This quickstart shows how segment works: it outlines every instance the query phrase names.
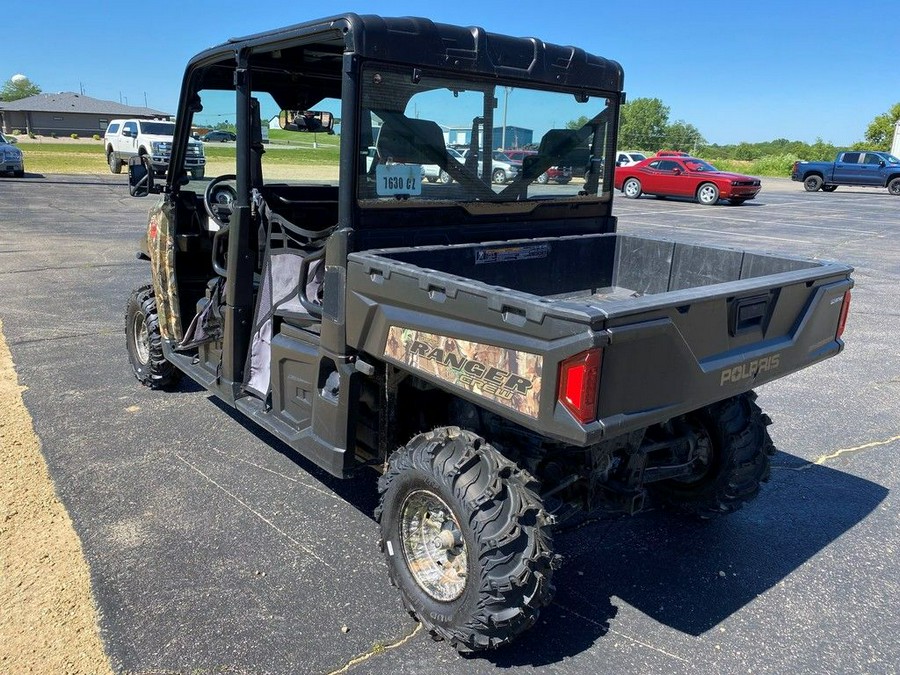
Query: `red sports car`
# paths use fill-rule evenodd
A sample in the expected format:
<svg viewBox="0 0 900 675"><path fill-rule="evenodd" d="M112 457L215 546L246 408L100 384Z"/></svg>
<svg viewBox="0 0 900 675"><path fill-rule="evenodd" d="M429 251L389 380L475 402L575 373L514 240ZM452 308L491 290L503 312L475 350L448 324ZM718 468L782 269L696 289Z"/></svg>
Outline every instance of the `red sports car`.
<svg viewBox="0 0 900 675"><path fill-rule="evenodd" d="M761 188L760 178L720 171L703 160L691 157L667 156L649 158L631 166L616 168L614 185L628 197L635 199L646 193L658 196L692 197L702 205L715 205L720 199L726 199L732 204L740 204L755 197Z"/></svg>

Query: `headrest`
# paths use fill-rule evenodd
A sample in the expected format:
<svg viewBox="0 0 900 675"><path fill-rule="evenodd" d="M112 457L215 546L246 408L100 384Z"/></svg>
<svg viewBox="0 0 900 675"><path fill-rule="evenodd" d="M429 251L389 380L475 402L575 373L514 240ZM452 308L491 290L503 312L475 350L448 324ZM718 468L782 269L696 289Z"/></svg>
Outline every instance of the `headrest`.
<svg viewBox="0 0 900 675"><path fill-rule="evenodd" d="M555 161L562 162L566 157L570 153L578 148L579 144L578 132L576 130L564 129L550 129L543 135L539 148L539 155L543 157L553 158Z"/></svg>
<svg viewBox="0 0 900 675"><path fill-rule="evenodd" d="M430 120L412 119L401 116L386 119L379 133L376 145L381 161L391 160L398 163L445 165L447 160L446 148L442 130L436 122Z"/></svg>

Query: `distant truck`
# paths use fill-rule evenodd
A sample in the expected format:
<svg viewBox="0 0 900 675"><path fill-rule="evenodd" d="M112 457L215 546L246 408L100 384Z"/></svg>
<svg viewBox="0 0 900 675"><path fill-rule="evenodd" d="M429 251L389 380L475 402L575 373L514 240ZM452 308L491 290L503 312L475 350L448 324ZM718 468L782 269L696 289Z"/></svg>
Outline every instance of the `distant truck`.
<svg viewBox="0 0 900 675"><path fill-rule="evenodd" d="M109 124L104 136L105 151L110 171L115 174L120 173L124 164L132 157L148 157L156 174L161 175L166 173L170 160L175 123L170 121L137 119L114 119ZM204 178L206 161L202 142L192 139L186 149L184 165L189 171L193 179Z"/></svg>
<svg viewBox="0 0 900 675"><path fill-rule="evenodd" d="M900 159L887 152L863 151L839 152L834 162L813 162L799 161L794 163L791 175L792 180L803 182L806 191L814 192L820 189L826 192L832 192L840 185L887 187L890 194L900 196Z"/></svg>

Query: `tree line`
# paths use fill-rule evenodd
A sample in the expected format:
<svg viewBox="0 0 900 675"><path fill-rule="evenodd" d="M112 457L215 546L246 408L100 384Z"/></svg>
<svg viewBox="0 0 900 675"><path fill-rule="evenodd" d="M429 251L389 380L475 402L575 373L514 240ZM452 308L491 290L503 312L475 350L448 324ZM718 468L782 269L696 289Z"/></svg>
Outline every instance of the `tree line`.
<svg viewBox="0 0 900 675"><path fill-rule="evenodd" d="M833 145L819 138L813 143L780 138L770 141L754 143L745 142L721 145L708 143L697 127L683 120L669 121L670 108L657 98L636 98L623 105L620 110L620 120L617 148L622 149L655 152L662 149L685 151L712 160L719 159L743 161L756 161L768 157L790 157L809 160L831 160L838 151L848 148ZM890 150L895 124L900 118L900 103L896 103L890 110L875 117L866 130L863 140L852 145L849 149ZM589 121L585 116L567 123L568 128L577 129Z"/></svg>
<svg viewBox="0 0 900 675"><path fill-rule="evenodd" d="M809 160L824 160L833 158L839 150L846 149L818 139L813 144L780 138L767 142L727 144L709 144L697 127L683 120L669 121L670 109L658 98L643 98L632 99L621 107L618 143L618 148L654 152L663 149L686 151L705 158L744 161L755 161L768 157L792 157ZM858 150L866 149L888 151L892 142L895 124L900 118L900 101L887 111L875 117L865 131L864 140L852 145L849 149ZM0 101L14 101L41 93L41 88L26 78L6 80L0 91ZM578 129L589 120L583 116L568 123L567 128ZM233 125L224 121L214 127L232 130Z"/></svg>

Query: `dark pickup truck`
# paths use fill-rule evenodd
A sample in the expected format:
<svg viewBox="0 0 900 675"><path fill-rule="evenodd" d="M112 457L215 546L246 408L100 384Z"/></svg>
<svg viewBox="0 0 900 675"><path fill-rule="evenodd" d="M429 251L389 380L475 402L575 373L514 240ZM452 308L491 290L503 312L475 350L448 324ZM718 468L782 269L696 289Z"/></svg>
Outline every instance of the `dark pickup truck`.
<svg viewBox="0 0 900 675"><path fill-rule="evenodd" d="M340 478L357 471L378 473L378 519L387 569L406 606L429 631L463 651L499 647L533 624L553 595L554 529L579 512L596 509L634 513L653 503L701 519L733 512L755 497L769 473L773 445L752 388L840 353L852 282L848 265L617 233L612 180L624 73L618 63L577 49L412 18L393 19L347 14L231 41L197 54L186 67L167 182L155 185L152 167L137 157L128 162L132 195L162 194L151 213L141 255L151 260L148 283L133 292L127 304L126 345L135 376L148 387L170 389L184 373L303 455ZM210 180L192 180L184 164L192 126L223 118L237 119L234 163ZM511 183L492 183L492 153L500 120L532 125L537 148ZM266 153L260 123L276 112L282 129L309 134L298 118L317 119L317 162L300 152ZM545 172L582 148L593 170L564 184L540 183ZM472 162L460 163L447 150L449 128L465 119ZM424 165L438 165L453 181L423 182ZM565 120L588 120L573 130Z"/></svg>
<svg viewBox="0 0 900 675"><path fill-rule="evenodd" d="M798 161L793 164L791 176L792 180L803 182L806 191L814 192L820 189L827 192L833 192L840 185L878 187L887 187L890 194L900 196L900 159L887 152L864 151L839 152L834 162L814 162Z"/></svg>

